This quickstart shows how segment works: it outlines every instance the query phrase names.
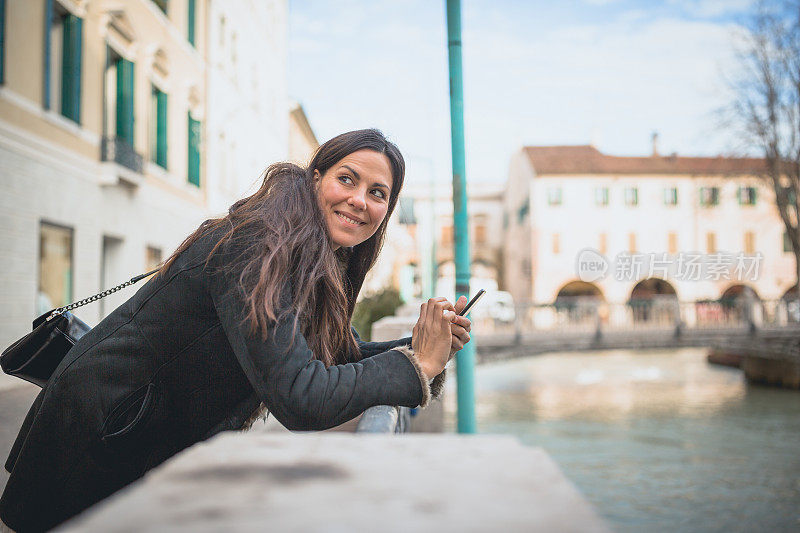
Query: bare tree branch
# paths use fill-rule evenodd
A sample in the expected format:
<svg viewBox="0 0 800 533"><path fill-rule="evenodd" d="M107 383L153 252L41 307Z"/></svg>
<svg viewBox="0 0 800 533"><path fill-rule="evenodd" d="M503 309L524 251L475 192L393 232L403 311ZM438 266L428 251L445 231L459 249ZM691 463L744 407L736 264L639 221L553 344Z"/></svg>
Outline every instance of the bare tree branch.
<svg viewBox="0 0 800 533"><path fill-rule="evenodd" d="M797 201L800 196L800 0L788 0L781 5L763 1L759 5L750 22L743 46L738 53L740 75L728 83L735 97L728 107L730 121L746 146L759 149L763 155L766 165L762 178L771 184L775 195L777 211L783 223L795 257L796 283L800 278L800 230Z"/></svg>

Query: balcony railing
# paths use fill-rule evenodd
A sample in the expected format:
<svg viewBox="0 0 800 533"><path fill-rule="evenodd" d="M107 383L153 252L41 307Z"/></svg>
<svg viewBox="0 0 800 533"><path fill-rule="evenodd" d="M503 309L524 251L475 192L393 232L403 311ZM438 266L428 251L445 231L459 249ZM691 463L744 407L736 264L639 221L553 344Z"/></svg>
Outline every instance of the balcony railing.
<svg viewBox="0 0 800 533"><path fill-rule="evenodd" d="M143 169L143 159L142 155L138 154L132 146L126 141L117 137L103 137L101 147L101 161L112 161L138 173L142 173Z"/></svg>
<svg viewBox="0 0 800 533"><path fill-rule="evenodd" d="M767 328L800 325L800 299L759 300L742 297L729 299L689 301L680 301L673 296L654 296L646 299L634 299L624 303L609 303L593 297L573 297L561 298L554 304L517 303L514 307L514 313L510 313L501 320L492 316L489 309L477 309L472 314L473 328L485 335L518 334L522 332L579 333L646 330L677 328L708 331L732 328Z"/></svg>

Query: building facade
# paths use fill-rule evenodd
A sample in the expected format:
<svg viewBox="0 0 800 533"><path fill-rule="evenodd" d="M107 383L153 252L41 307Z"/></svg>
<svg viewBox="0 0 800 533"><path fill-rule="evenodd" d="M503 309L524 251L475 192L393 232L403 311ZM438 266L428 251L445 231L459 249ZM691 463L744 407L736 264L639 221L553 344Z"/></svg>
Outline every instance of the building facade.
<svg viewBox="0 0 800 533"><path fill-rule="evenodd" d="M286 0L211 0L208 5L209 15L207 65L208 74L207 89L208 93L206 131L207 147L206 153L210 208L213 213L224 213L234 200L254 191L260 186L262 173L268 165L288 158L290 112L287 91L287 52L288 8Z"/></svg>
<svg viewBox="0 0 800 533"><path fill-rule="evenodd" d="M308 164L313 154L319 146L319 142L309 122L302 105L294 101L290 106L289 123L289 160L304 167Z"/></svg>
<svg viewBox="0 0 800 533"><path fill-rule="evenodd" d="M620 157L605 155L592 146L523 147L512 159L504 200L504 265L506 282L516 301L550 305L563 296L593 296L613 304L659 294L672 295L681 301L714 300L747 292L761 299L782 299L795 283L793 257L784 238L784 228L774 206L774 193L769 185L757 177L764 164L761 159L712 158L668 156Z"/></svg>
<svg viewBox="0 0 800 533"><path fill-rule="evenodd" d="M0 67L0 259L0 291L6 304L0 312L0 340L5 346L28 330L32 319L44 311L93 294L155 267L203 220L224 211L255 180L268 162L287 157L288 111L286 104L286 5L285 1L135 0L7 0L2 3L2 43ZM75 314L93 325L133 293L131 288L80 309ZM243 75L223 80L218 73L219 55L235 53ZM236 101L259 107L237 110L234 119L227 103ZM217 141L227 119L231 121L225 142ZM249 73L253 65L267 65L271 72ZM220 37L218 24L224 13L226 38ZM238 162L229 168L214 158Z"/></svg>
<svg viewBox="0 0 800 533"><path fill-rule="evenodd" d="M387 231L387 237L381 257L365 283L365 287L372 291L388 286L397 287L405 301L437 295L453 298L455 293L454 239L452 191L449 183L443 181L436 185L414 183L405 185ZM502 270L502 208L503 186L491 183L471 183L467 186L472 288L503 289Z"/></svg>

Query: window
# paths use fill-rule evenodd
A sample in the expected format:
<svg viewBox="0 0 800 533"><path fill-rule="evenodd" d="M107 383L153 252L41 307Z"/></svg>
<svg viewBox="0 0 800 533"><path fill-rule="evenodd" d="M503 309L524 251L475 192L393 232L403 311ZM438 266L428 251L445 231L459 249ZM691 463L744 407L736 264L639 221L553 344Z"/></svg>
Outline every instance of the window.
<svg viewBox="0 0 800 533"><path fill-rule="evenodd" d="M167 94L153 86L151 92L151 117L150 140L150 160L165 169L167 168Z"/></svg>
<svg viewBox="0 0 800 533"><path fill-rule="evenodd" d="M113 133L117 140L122 141L132 150L134 145L134 63L123 58L108 46L107 51L107 61L105 75L105 110L106 122L104 128L106 135Z"/></svg>
<svg viewBox="0 0 800 533"><path fill-rule="evenodd" d="M454 239L454 233L452 225L444 225L441 230L441 242L443 246L452 246Z"/></svg>
<svg viewBox="0 0 800 533"><path fill-rule="evenodd" d="M101 149L101 161L112 161L141 174L143 167L143 158L135 149L134 91L135 87L134 79L135 65L122 57L108 45L106 49L107 55L103 83L103 135Z"/></svg>
<svg viewBox="0 0 800 533"><path fill-rule="evenodd" d="M552 253L557 256L560 252L560 234L556 233L552 235Z"/></svg>
<svg viewBox="0 0 800 533"><path fill-rule="evenodd" d="M45 3L46 26L45 31L45 51L44 96L43 107L57 112L76 123L80 123L80 115L82 44L82 19L68 12L58 3L51 0Z"/></svg>
<svg viewBox="0 0 800 533"><path fill-rule="evenodd" d="M562 189L559 187L551 187L547 189L547 194L548 204L552 206L562 205Z"/></svg>
<svg viewBox="0 0 800 533"><path fill-rule="evenodd" d="M605 254L607 251L607 234L602 232L599 236L598 250L601 254Z"/></svg>
<svg viewBox="0 0 800 533"><path fill-rule="evenodd" d="M517 214L518 224L522 224L529 212L530 206L529 199L526 198L525 202L518 208Z"/></svg>
<svg viewBox="0 0 800 533"><path fill-rule="evenodd" d="M196 21L196 0L188 0L187 28L187 40L192 46L196 45L195 41Z"/></svg>
<svg viewBox="0 0 800 533"><path fill-rule="evenodd" d="M153 0L153 1L161 11L167 14L168 6L168 0Z"/></svg>
<svg viewBox="0 0 800 533"><path fill-rule="evenodd" d="M477 224L475 227L475 240L476 244L486 244L486 228L485 224Z"/></svg>
<svg viewBox="0 0 800 533"><path fill-rule="evenodd" d="M192 118L191 112L188 113L188 182L200 188L200 156L199 152L200 136L200 122Z"/></svg>
<svg viewBox="0 0 800 533"><path fill-rule="evenodd" d="M715 233L710 232L706 234L706 252L709 254L713 254L717 252L716 236Z"/></svg>
<svg viewBox="0 0 800 533"><path fill-rule="evenodd" d="M595 204L599 206L607 206L609 203L609 191L608 187L599 187L595 189Z"/></svg>
<svg viewBox="0 0 800 533"><path fill-rule="evenodd" d="M532 272L532 264L530 258L526 258L521 261L521 268L523 275L527 276L531 276Z"/></svg>
<svg viewBox="0 0 800 533"><path fill-rule="evenodd" d="M795 192L792 188L788 187L786 189L788 197L787 201L789 206L790 205L795 206L795 209L797 206L797 198Z"/></svg>
<svg viewBox="0 0 800 533"><path fill-rule="evenodd" d="M634 233L629 233L628 238L628 249L629 253L636 253L637 249L636 234Z"/></svg>
<svg viewBox="0 0 800 533"><path fill-rule="evenodd" d="M162 260L162 250L159 248L151 246L146 246L145 265L145 271L150 271L158 267Z"/></svg>
<svg viewBox="0 0 800 533"><path fill-rule="evenodd" d="M405 225L413 225L417 223L415 216L414 205L414 199L412 198L401 197L398 203L399 219L399 223Z"/></svg>
<svg viewBox="0 0 800 533"><path fill-rule="evenodd" d="M744 233L744 252L747 254L755 254L755 236L754 232L749 231Z"/></svg>
<svg viewBox="0 0 800 533"><path fill-rule="evenodd" d="M678 189L675 187L669 187L664 189L664 205L678 205Z"/></svg>
<svg viewBox="0 0 800 533"><path fill-rule="evenodd" d="M100 281L100 291L113 287L118 284L130 274L124 256L124 241L120 238L114 236L104 235L102 242L102 257ZM105 316L125 300L119 300L123 295L116 293L99 300L100 315Z"/></svg>
<svg viewBox="0 0 800 533"><path fill-rule="evenodd" d="M634 187L629 187L624 190L624 197L625 205L632 206L638 206L638 188Z"/></svg>
<svg viewBox="0 0 800 533"><path fill-rule="evenodd" d="M160 266L162 259L162 251L160 248L152 246L147 246L145 254L145 271L148 272L154 270ZM152 274L150 277L154 276L156 274Z"/></svg>
<svg viewBox="0 0 800 533"><path fill-rule="evenodd" d="M73 247L73 229L41 222L40 229L38 286L36 306L37 316L54 308L59 307L72 303L73 277L72 251Z"/></svg>
<svg viewBox="0 0 800 533"><path fill-rule="evenodd" d="M756 205L756 187L739 187L737 193L738 200L740 205Z"/></svg>
<svg viewBox="0 0 800 533"><path fill-rule="evenodd" d="M719 201L719 187L700 187L700 204L705 207L714 206L718 205Z"/></svg>
<svg viewBox="0 0 800 533"><path fill-rule="evenodd" d="M783 236L783 252L786 253L792 253L793 251L791 240L789 236L788 232L784 231Z"/></svg>
<svg viewBox="0 0 800 533"><path fill-rule="evenodd" d="M668 235L668 253L673 255L678 253L678 238L677 233L671 231Z"/></svg>
<svg viewBox="0 0 800 533"><path fill-rule="evenodd" d="M479 214L474 217L474 242L477 244L485 244L487 240L487 216L483 214Z"/></svg>

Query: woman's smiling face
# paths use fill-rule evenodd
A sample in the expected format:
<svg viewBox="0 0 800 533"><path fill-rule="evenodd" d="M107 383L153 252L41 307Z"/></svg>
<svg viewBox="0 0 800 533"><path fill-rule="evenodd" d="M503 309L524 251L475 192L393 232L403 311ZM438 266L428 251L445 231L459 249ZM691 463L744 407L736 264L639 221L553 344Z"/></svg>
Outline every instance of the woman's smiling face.
<svg viewBox="0 0 800 533"><path fill-rule="evenodd" d="M330 235L333 248L337 250L340 246L351 247L366 241L376 232L386 215L393 181L389 160L384 154L368 149L362 149L348 155L337 162L322 175L315 171L318 199Z"/></svg>

